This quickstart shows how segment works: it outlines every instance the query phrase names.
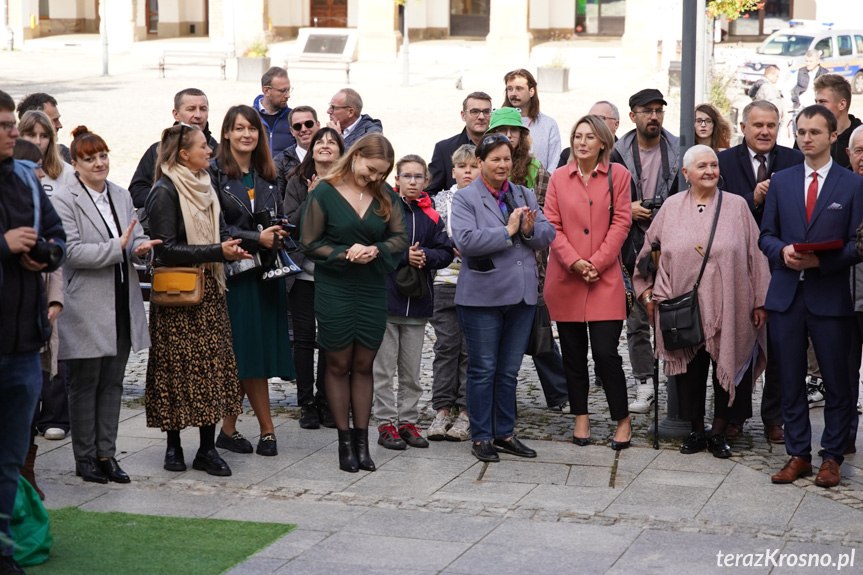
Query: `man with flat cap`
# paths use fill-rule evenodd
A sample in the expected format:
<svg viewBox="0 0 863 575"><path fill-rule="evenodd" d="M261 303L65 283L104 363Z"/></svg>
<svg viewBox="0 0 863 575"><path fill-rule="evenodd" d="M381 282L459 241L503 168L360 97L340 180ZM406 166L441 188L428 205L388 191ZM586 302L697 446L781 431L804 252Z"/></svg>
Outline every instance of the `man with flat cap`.
<svg viewBox="0 0 863 575"><path fill-rule="evenodd" d="M635 259L642 247L646 232L654 215L667 197L677 192L678 186L677 176L680 166L678 138L662 127L667 102L658 89L643 89L629 98L630 116L636 127L617 141L611 156L611 161L623 164L631 173L632 226L621 251L623 262L631 275L634 271ZM627 320L627 341L634 378L637 382L636 400L629 405L629 411L636 413L648 413L655 400L653 385L647 382L653 375L653 352L651 342L650 324L646 310L640 302L636 302Z"/></svg>

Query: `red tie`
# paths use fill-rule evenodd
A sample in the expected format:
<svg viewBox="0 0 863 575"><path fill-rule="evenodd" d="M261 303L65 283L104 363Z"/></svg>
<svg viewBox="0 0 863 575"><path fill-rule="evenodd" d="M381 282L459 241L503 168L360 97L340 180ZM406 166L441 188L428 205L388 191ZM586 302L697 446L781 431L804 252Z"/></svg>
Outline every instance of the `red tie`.
<svg viewBox="0 0 863 575"><path fill-rule="evenodd" d="M811 221L811 218L814 211L818 193L817 172L812 172L812 181L808 188L806 204L807 222Z"/></svg>

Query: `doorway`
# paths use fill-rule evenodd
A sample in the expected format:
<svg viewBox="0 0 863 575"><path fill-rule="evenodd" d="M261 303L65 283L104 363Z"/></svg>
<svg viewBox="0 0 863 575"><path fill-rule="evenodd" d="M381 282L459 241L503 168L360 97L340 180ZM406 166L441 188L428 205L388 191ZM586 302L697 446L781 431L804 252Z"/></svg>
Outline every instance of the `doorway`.
<svg viewBox="0 0 863 575"><path fill-rule="evenodd" d="M490 0L451 0L450 21L450 36L468 36L483 37L488 35L490 24Z"/></svg>
<svg viewBox="0 0 863 575"><path fill-rule="evenodd" d="M315 27L330 27L343 28L347 27L347 0L311 0L311 19L310 26Z"/></svg>
<svg viewBox="0 0 863 575"><path fill-rule="evenodd" d="M158 0L146 0L146 18L147 34L158 34L158 15L159 11L158 4Z"/></svg>

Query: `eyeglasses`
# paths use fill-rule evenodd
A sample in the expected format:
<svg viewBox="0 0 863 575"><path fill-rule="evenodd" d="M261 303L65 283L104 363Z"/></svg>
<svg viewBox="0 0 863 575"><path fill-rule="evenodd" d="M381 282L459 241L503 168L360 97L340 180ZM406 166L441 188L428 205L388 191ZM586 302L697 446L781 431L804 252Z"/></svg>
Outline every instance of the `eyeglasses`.
<svg viewBox="0 0 863 575"><path fill-rule="evenodd" d="M14 130L16 126L16 122L12 121L2 121L4 122L0 122L0 128L2 128L5 132L10 133Z"/></svg>
<svg viewBox="0 0 863 575"><path fill-rule="evenodd" d="M601 115L595 114L595 116L606 122L610 120L618 121L618 118L605 116Z"/></svg>
<svg viewBox="0 0 863 575"><path fill-rule="evenodd" d="M293 90L293 87L290 87L282 89L277 89L271 86L267 85L262 87L267 88L278 93L282 95L288 94L292 94Z"/></svg>
<svg viewBox="0 0 863 575"><path fill-rule="evenodd" d="M490 116L492 112L492 108L477 109L473 108L475 109L465 110L471 117L477 117L481 115Z"/></svg>
<svg viewBox="0 0 863 575"><path fill-rule="evenodd" d="M193 129L193 126L192 126L183 122L179 123L180 128L178 140L177 145L177 156L179 159L179 153L182 148L182 143L184 132L188 129Z"/></svg>
<svg viewBox="0 0 863 575"><path fill-rule="evenodd" d="M700 119L695 119L695 124L700 125L711 125L714 123L712 119L708 118L704 118Z"/></svg>
<svg viewBox="0 0 863 575"><path fill-rule="evenodd" d="M315 125L315 121L311 120L306 121L301 123L299 122L292 124L291 127L294 131L298 132L304 127L310 129Z"/></svg>
<svg viewBox="0 0 863 575"><path fill-rule="evenodd" d="M419 181L423 181L427 178L425 174L412 174L404 173L402 174L398 174L397 176L400 180Z"/></svg>
<svg viewBox="0 0 863 575"><path fill-rule="evenodd" d="M820 136L825 133L823 130L815 129L808 129L810 130L803 129L799 129L795 132L797 136L803 138L808 134L809 136L814 138Z"/></svg>
<svg viewBox="0 0 863 575"><path fill-rule="evenodd" d="M327 110L327 113L332 114L335 110L340 109L352 109L352 107L350 106L338 106L330 105Z"/></svg>
<svg viewBox="0 0 863 575"><path fill-rule="evenodd" d="M656 108L654 109L648 109L638 110L634 111L635 114L639 114L644 115L649 117L654 114L658 116L664 116L665 110L661 108Z"/></svg>

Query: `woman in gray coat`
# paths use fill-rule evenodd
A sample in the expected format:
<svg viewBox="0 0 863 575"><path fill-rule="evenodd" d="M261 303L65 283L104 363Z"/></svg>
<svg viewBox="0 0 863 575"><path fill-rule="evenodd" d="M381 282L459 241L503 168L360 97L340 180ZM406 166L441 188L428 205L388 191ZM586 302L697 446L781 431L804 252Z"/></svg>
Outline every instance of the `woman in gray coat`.
<svg viewBox="0 0 863 575"><path fill-rule="evenodd" d="M67 234L67 258L63 268L66 285L64 313L59 323L60 339L59 359L67 361L70 379L69 402L73 450L76 461L76 472L84 481L128 483L131 479L118 465L115 455L123 377L130 349L137 351L149 347L150 341L142 296L133 262L139 262L159 240L148 240L136 219L130 192L107 181L109 166L108 148L103 139L82 126L72 131L74 138L71 147L72 165L76 169L79 186L59 189L52 199Z"/></svg>

